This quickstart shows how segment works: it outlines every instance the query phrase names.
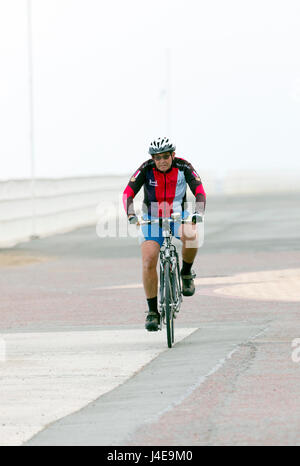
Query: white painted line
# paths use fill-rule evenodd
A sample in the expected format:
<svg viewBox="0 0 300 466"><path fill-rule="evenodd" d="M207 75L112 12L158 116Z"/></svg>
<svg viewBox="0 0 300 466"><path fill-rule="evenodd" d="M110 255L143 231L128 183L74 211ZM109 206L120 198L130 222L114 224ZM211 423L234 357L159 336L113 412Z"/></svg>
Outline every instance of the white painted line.
<svg viewBox="0 0 300 466"><path fill-rule="evenodd" d="M220 284L225 285L221 288L213 289L212 292L220 295L240 297L248 299L286 301L296 302L300 302L300 269L284 269L278 270L261 271L237 274L232 276L216 277L208 277L195 279L195 286L216 285ZM134 289L142 288L144 286L140 283L131 284L115 286L94 288L94 290L111 290Z"/></svg>
<svg viewBox="0 0 300 466"><path fill-rule="evenodd" d="M28 333L6 334L2 336L6 346L6 359L0 363L0 445L21 445L49 424L82 408L105 393L113 389L131 377L154 358L167 349L165 328L162 332L149 333L141 329L139 330L115 330L39 333ZM196 330L195 328L177 328L175 335L176 343Z"/></svg>
<svg viewBox="0 0 300 466"><path fill-rule="evenodd" d="M142 283L139 283L135 284L119 285L115 286L99 287L91 289L94 291L97 290L113 290L130 289L134 289L143 288L143 287Z"/></svg>

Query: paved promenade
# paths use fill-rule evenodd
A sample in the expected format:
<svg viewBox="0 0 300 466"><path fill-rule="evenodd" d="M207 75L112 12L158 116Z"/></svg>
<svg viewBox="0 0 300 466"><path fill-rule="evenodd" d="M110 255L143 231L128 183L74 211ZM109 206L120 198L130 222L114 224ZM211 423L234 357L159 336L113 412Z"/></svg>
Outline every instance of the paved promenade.
<svg viewBox="0 0 300 466"><path fill-rule="evenodd" d="M300 338L300 222L299 209L300 193L281 195L278 201L275 195L214 198L208 200L205 224L205 242L198 255L195 265L197 289L194 297L185 299L176 323L176 344L171 350L167 349L165 331L155 334L144 331L145 302L141 279L140 251L135 239L128 238L97 238L95 227L85 227L72 232L21 244L13 248L0 250L0 379L0 445L300 445Z"/></svg>

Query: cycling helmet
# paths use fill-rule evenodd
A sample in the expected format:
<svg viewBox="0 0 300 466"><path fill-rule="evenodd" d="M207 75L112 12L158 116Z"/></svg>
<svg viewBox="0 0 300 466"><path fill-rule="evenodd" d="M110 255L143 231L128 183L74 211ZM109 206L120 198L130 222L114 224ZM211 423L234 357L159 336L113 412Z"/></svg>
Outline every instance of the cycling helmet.
<svg viewBox="0 0 300 466"><path fill-rule="evenodd" d="M150 144L149 151L149 155L153 155L166 152L171 152L175 151L176 147L168 138L164 137L163 138L159 137Z"/></svg>

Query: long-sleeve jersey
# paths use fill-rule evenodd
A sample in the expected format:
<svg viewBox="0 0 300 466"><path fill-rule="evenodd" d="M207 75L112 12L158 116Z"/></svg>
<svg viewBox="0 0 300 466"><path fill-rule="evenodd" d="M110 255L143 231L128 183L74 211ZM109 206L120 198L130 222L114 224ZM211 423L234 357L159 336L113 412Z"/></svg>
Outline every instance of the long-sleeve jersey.
<svg viewBox="0 0 300 466"><path fill-rule="evenodd" d="M127 215L135 215L133 200L136 195L144 185L144 198L143 211L148 213L152 217L168 217L174 212L182 212L185 208L187 183L196 199L196 212L203 213L205 208L206 196L200 177L191 164L187 161L181 158L175 157L169 170L165 172L158 170L153 159L146 160L133 175L123 193L123 201L125 210Z"/></svg>

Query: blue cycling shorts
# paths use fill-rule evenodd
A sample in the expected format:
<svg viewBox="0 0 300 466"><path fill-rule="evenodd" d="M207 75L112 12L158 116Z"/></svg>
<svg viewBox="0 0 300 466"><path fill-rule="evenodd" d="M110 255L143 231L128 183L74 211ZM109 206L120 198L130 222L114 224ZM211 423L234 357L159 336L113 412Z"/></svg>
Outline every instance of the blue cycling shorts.
<svg viewBox="0 0 300 466"><path fill-rule="evenodd" d="M156 224L142 225L141 228L141 233L139 241L141 245L145 241L150 241L148 240L156 241L161 247L164 241L164 238L162 229L157 222ZM179 228L182 224L179 222L172 222L170 225L173 236L180 239L179 232ZM182 214L182 219L186 219L190 214L185 210ZM143 217L144 220L150 220L152 217L145 215Z"/></svg>

